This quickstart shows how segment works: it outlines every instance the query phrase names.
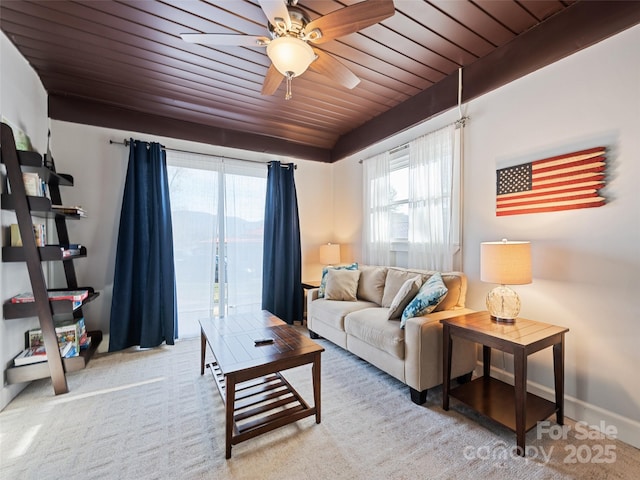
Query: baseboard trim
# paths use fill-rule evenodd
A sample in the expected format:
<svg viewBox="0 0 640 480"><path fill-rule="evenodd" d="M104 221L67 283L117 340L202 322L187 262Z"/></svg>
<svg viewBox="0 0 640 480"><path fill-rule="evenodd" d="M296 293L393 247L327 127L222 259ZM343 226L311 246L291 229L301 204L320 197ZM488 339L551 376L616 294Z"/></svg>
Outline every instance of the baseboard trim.
<svg viewBox="0 0 640 480"><path fill-rule="evenodd" d="M599 426L603 421L605 426L614 426L617 430L617 439L636 448L640 448L640 422L591 404L572 396L565 394L565 416L575 421L580 421L585 422L594 428L599 430ZM555 393L553 389L544 385L529 380L527 383L527 391L551 401L555 400ZM514 379L513 374L492 366L491 369L491 375L496 378L512 385L514 384ZM483 371L482 362L478 362L475 372L475 375L481 376Z"/></svg>
<svg viewBox="0 0 640 480"><path fill-rule="evenodd" d="M101 342L96 351L96 353L108 353L109 349L109 343L110 339L109 337L109 333L103 333L103 338Z"/></svg>

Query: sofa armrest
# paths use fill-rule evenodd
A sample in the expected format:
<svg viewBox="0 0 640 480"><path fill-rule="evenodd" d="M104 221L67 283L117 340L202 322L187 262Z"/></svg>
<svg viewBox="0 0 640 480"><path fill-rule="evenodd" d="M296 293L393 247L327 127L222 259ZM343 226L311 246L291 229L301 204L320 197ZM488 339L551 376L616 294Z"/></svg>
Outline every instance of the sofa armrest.
<svg viewBox="0 0 640 480"><path fill-rule="evenodd" d="M312 289L307 289L306 292L307 312L311 312L310 308L311 302L312 302L317 299L318 299L319 288L314 288Z"/></svg>
<svg viewBox="0 0 640 480"><path fill-rule="evenodd" d="M443 353L442 345L443 337L440 320L475 312L471 309L463 308L464 309L449 310L434 312L426 316L409 318L405 327L405 368L406 384L420 392L443 383L442 371L443 367L442 357ZM458 377L474 370L477 362L476 343L453 337L452 378Z"/></svg>
<svg viewBox="0 0 640 480"><path fill-rule="evenodd" d="M315 288L311 289L308 289L307 292L307 298L308 302L315 300L319 298L319 288Z"/></svg>

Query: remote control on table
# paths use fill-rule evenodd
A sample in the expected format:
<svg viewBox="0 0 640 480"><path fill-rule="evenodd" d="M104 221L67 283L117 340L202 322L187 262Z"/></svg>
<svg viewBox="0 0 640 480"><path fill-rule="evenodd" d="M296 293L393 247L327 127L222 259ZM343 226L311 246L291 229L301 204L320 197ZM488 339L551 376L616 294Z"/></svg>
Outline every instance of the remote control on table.
<svg viewBox="0 0 640 480"><path fill-rule="evenodd" d="M262 338L258 339L255 339L254 342L256 346L259 345L264 345L273 343L273 338Z"/></svg>

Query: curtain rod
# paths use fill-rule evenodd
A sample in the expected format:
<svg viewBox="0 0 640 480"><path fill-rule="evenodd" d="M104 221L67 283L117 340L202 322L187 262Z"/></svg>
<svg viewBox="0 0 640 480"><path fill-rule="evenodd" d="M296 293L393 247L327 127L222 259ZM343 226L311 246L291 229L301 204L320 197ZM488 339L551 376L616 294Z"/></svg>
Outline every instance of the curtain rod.
<svg viewBox="0 0 640 480"><path fill-rule="evenodd" d="M271 161L266 161L243 159L233 158L220 155L209 154L205 153L186 150L172 148L168 148L162 145L162 149L166 151L201 155L205 156L231 160L251 162L254 163L268 164ZM129 146L130 142L129 140L125 139L122 142L113 140L109 140L110 144ZM280 166L283 168L289 168L289 164L284 164ZM294 169L297 169L297 164L293 164Z"/></svg>
<svg viewBox="0 0 640 480"><path fill-rule="evenodd" d="M445 125L435 130L429 132L420 136L426 136L449 127L453 124L457 130L465 126L466 126L466 121L470 119L468 116L463 116L455 121ZM387 151L390 154L396 153L401 150L409 147L410 141L393 147ZM360 159L357 163L362 164L365 159Z"/></svg>

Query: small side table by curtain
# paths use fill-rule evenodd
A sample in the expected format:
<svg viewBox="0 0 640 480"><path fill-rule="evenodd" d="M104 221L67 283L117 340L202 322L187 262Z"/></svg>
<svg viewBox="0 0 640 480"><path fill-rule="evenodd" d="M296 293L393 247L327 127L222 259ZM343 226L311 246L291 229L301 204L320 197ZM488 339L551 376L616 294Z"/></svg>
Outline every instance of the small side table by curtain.
<svg viewBox="0 0 640 480"><path fill-rule="evenodd" d="M303 323L306 323L307 313L307 295L308 291L316 288L320 287L321 281L319 280L314 280L310 281L307 281L300 283L304 291L303 298L303 306L304 304L303 313Z"/></svg>
<svg viewBox="0 0 640 480"><path fill-rule="evenodd" d="M449 396L454 397L486 416L495 420L515 432L518 454L524 457L526 432L535 427L539 420L544 420L555 412L557 424L563 425L564 419L564 338L567 328L520 318L511 324L497 322L491 319L489 312L478 312L442 320L443 330L443 410L449 410ZM459 386L452 390L450 386L452 351L452 335L479 343L483 345L483 376L465 384ZM542 398L526 391L527 379L527 356L550 346L553 347L554 381L555 385L555 403ZM514 355L514 387L490 376L491 352L492 348Z"/></svg>

